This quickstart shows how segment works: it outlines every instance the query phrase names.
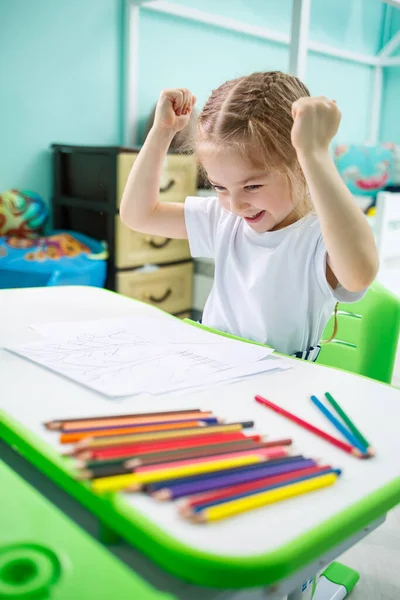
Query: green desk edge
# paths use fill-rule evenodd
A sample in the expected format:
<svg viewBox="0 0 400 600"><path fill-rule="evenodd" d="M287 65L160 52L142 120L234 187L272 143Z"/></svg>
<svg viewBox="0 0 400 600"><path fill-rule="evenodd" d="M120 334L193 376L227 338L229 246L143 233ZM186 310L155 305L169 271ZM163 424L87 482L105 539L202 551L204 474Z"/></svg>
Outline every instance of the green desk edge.
<svg viewBox="0 0 400 600"><path fill-rule="evenodd" d="M171 595L157 591L111 554L27 483L0 459L0 487L7 492L2 495L0 517L0 597L21 600L38 600L39 597L54 600L88 599L108 600L118 594L119 598L136 598L142 600L174 600Z"/></svg>
<svg viewBox="0 0 400 600"><path fill-rule="evenodd" d="M275 551L249 557L223 556L199 551L182 543L163 531L125 501L122 494L95 495L88 484L73 479L74 472L71 463L64 459L52 448L6 413L0 411L0 435L9 445L13 446L30 462L85 506L105 524L167 571L182 579L198 585L226 589L238 589L273 584L297 571L380 517L400 502L400 477L324 522ZM239 339L227 334L223 335ZM192 320L190 324L197 325Z"/></svg>

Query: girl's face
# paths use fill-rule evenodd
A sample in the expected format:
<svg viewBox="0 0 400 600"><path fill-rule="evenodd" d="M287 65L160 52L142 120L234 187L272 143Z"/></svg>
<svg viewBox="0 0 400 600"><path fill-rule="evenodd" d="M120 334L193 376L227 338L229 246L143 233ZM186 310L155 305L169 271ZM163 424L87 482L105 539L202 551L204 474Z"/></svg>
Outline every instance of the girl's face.
<svg viewBox="0 0 400 600"><path fill-rule="evenodd" d="M253 168L235 151L219 151L215 153L207 153L202 158L202 163L207 173L210 182L216 191L221 205L227 210L245 220L251 228L260 233L285 227L295 222L303 215L299 213L299 204L304 201L293 201L287 177L278 172L269 172Z"/></svg>

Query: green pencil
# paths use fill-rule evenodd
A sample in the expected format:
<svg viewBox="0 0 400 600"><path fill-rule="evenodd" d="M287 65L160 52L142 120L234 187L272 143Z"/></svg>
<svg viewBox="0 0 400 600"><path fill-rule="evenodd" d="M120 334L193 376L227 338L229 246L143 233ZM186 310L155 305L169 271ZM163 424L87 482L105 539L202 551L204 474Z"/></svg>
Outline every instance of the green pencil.
<svg viewBox="0 0 400 600"><path fill-rule="evenodd" d="M335 400L329 392L325 392L325 396L330 403L340 416L352 432L360 441L367 449L367 453L371 456L375 456L375 451L370 444L362 434L344 411L340 406Z"/></svg>

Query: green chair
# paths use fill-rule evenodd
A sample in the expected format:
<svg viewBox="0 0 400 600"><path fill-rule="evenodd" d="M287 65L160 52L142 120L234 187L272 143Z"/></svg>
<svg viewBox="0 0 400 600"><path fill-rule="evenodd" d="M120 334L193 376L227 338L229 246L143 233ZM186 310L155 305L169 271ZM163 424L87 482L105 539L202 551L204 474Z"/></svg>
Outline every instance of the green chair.
<svg viewBox="0 0 400 600"><path fill-rule="evenodd" d="M322 348L317 363L338 368L365 376L390 384L392 377L398 343L400 323L400 299L378 283L374 282L362 300L352 304L339 304L337 316L338 320L338 328L335 338L330 342L321 344ZM328 340L332 335L334 323L333 316L325 328L322 340Z"/></svg>

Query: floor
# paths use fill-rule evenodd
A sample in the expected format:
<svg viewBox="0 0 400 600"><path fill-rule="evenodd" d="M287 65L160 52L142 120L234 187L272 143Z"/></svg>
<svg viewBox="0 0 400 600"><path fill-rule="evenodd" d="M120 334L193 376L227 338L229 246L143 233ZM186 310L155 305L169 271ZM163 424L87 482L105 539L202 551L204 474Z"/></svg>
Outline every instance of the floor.
<svg viewBox="0 0 400 600"><path fill-rule="evenodd" d="M400 600L400 575L399 571L400 561L400 508L398 507L389 513L386 522L361 542L355 546L341 557L340 562L357 570L360 574L361 578L350 597L353 600Z"/></svg>

